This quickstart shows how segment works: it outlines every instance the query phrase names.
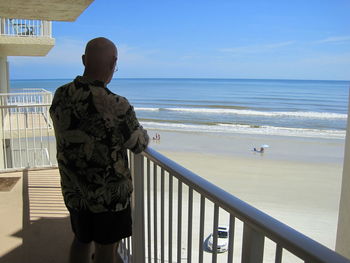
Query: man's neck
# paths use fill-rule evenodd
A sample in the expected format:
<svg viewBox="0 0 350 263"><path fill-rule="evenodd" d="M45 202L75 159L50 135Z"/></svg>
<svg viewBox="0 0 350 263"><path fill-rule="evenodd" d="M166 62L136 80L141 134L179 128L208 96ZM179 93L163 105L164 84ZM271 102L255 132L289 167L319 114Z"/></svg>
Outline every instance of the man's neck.
<svg viewBox="0 0 350 263"><path fill-rule="evenodd" d="M87 72L85 69L83 76L87 78L87 79L91 81L96 81L94 80L100 81L104 83L106 83L106 77L101 74L91 72Z"/></svg>

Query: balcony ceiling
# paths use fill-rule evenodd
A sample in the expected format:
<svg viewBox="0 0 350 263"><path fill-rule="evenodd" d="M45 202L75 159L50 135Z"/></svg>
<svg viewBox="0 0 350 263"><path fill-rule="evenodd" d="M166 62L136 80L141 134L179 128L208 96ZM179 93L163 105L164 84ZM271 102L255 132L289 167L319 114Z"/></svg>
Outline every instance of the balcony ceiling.
<svg viewBox="0 0 350 263"><path fill-rule="evenodd" d="M80 14L95 0L73 0L75 1L67 0L0 0L0 17L14 18L31 19L54 21L75 21Z"/></svg>

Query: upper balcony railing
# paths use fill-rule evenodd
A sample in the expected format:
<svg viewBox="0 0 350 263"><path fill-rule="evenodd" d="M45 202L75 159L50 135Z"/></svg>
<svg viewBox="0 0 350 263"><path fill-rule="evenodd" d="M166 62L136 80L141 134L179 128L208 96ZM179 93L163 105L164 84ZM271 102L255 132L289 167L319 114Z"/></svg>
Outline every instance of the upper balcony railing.
<svg viewBox="0 0 350 263"><path fill-rule="evenodd" d="M34 167L51 166L56 164L55 151L55 141L53 135L53 126L49 114L49 110L52 100L52 93L42 89L23 89L19 92L11 93L0 93L0 170L5 170L18 169L28 167Z"/></svg>
<svg viewBox="0 0 350 263"><path fill-rule="evenodd" d="M6 18L0 17L0 35L6 36L25 37L47 37L52 38L52 21L33 20L29 20L13 18Z"/></svg>

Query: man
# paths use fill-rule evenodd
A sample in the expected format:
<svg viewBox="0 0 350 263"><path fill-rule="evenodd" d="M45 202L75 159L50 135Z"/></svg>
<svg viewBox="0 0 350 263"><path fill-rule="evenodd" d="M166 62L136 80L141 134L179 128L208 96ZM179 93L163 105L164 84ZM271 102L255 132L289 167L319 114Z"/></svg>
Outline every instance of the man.
<svg viewBox="0 0 350 263"><path fill-rule="evenodd" d="M57 144L57 157L61 180L61 185L65 203L70 213L71 223L75 238L72 244L70 258L71 262L89 262L91 258L90 250L91 242L95 243L94 262L122 262L120 256L116 253L118 242L122 239L131 235L131 221L130 198L132 191L132 184L130 172L128 167L127 148L136 153L143 151L147 146L149 139L147 133L138 122L133 108L126 99L111 92L106 86L111 80L116 69L117 57L117 49L111 41L105 38L97 38L88 42L82 59L85 69L83 76L79 76L72 82L57 89L50 110L50 114L54 125Z"/></svg>

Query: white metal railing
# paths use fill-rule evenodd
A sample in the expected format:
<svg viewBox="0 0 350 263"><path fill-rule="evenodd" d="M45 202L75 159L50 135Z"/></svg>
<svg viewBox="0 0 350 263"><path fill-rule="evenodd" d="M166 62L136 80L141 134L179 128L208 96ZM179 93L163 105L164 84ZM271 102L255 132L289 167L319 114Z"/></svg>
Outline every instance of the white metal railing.
<svg viewBox="0 0 350 263"><path fill-rule="evenodd" d="M53 125L49 113L49 107L51 106L52 94L46 90L40 89L26 89L21 92L11 93L0 93L0 170L5 170L28 167L42 167L53 166L57 164L55 156L56 152Z"/></svg>
<svg viewBox="0 0 350 263"><path fill-rule="evenodd" d="M30 37L52 37L52 22L50 21L34 20L30 20L14 18L6 18L0 17L0 35L10 36L23 37L25 36Z"/></svg>
<svg viewBox="0 0 350 263"><path fill-rule="evenodd" d="M247 263L264 262L298 262L349 263L350 261L331 250L251 206L179 165L149 147L144 153L137 155L131 154L131 168L134 180L134 227L132 241L132 249L126 244L126 252L131 252L133 261L138 263L147 262L239 262ZM227 225L229 229L227 253L218 253L218 227L221 223ZM213 233L213 251L208 251L206 235Z"/></svg>
<svg viewBox="0 0 350 263"><path fill-rule="evenodd" d="M52 93L44 89L38 89L32 88L34 89L22 89L17 91L19 92L4 93L0 93L0 104L1 106L8 105L31 105L50 104L52 101Z"/></svg>

